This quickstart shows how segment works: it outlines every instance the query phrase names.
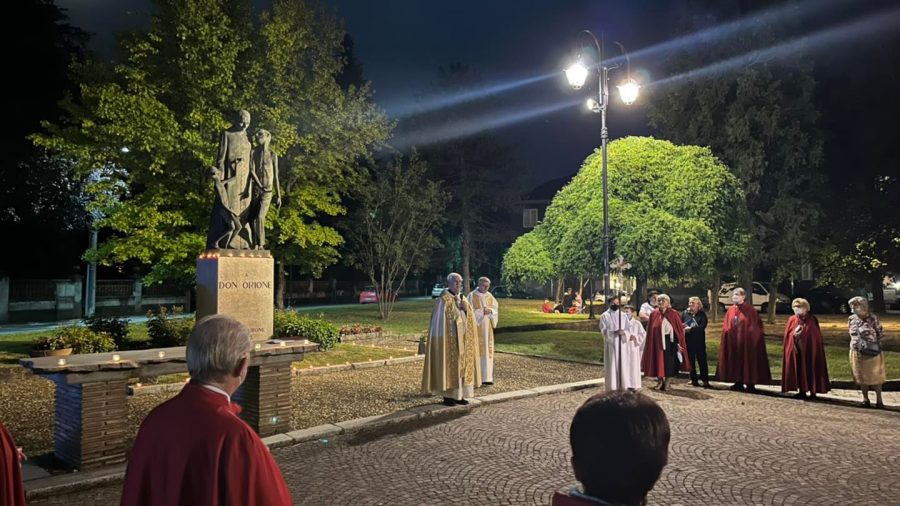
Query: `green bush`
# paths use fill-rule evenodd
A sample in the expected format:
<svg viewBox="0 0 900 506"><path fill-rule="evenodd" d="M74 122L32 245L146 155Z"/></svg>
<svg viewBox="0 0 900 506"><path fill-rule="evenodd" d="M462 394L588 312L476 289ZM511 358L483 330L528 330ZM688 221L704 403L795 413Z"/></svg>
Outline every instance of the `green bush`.
<svg viewBox="0 0 900 506"><path fill-rule="evenodd" d="M179 306L174 306L171 312L164 307L160 307L159 311L155 314L151 311L148 312L148 318L147 325L151 348L161 348L181 346L185 346L195 323L193 317L185 318L173 318L180 316L184 310Z"/></svg>
<svg viewBox="0 0 900 506"><path fill-rule="evenodd" d="M58 350L68 348L70 347L66 340L55 334L53 335L43 336L38 338L33 341L33 346L35 350Z"/></svg>
<svg viewBox="0 0 900 506"><path fill-rule="evenodd" d="M303 338L319 344L322 351L330 350L339 340L340 334L337 326L321 318L314 318L291 311L276 310L274 317L274 333L276 338Z"/></svg>
<svg viewBox="0 0 900 506"><path fill-rule="evenodd" d="M108 334L95 332L88 328L71 326L73 327L61 327L56 332L56 336L72 348L73 354L79 354L102 353L116 350L116 344Z"/></svg>
<svg viewBox="0 0 900 506"><path fill-rule="evenodd" d="M84 323L88 328L97 333L104 333L110 336L113 340L117 349L122 350L129 349L131 344L128 338L130 329L128 320L124 318L110 317L102 317L97 315L84 319Z"/></svg>

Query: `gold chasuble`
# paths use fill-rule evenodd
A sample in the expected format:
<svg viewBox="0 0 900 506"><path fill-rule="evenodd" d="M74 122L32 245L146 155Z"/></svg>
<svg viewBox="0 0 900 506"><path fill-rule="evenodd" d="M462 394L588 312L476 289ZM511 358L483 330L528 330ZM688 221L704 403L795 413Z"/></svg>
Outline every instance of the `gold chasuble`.
<svg viewBox="0 0 900 506"><path fill-rule="evenodd" d="M482 385L480 357L474 310L467 299L445 290L440 297L436 299L430 324L423 373L423 391L455 399L461 399L474 396L474 388Z"/></svg>

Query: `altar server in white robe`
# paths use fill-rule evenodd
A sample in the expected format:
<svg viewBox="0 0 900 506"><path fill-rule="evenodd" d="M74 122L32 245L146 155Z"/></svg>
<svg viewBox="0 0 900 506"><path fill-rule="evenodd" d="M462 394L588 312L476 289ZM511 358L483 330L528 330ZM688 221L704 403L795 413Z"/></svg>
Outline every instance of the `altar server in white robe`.
<svg viewBox="0 0 900 506"><path fill-rule="evenodd" d="M493 385L494 351L494 328L498 325L499 313L499 306L497 300L489 291L491 283L490 279L485 276L478 279L478 287L468 295L469 301L474 310L478 337L480 341L479 348L481 352L480 358L482 377L482 385Z"/></svg>
<svg viewBox="0 0 900 506"><path fill-rule="evenodd" d="M632 308L627 313L619 307L619 297L612 297L609 309L600 316L600 329L605 341L604 355L605 385L607 391L631 389L636 390L641 388L641 357L645 340L645 333L640 322L632 319Z"/></svg>

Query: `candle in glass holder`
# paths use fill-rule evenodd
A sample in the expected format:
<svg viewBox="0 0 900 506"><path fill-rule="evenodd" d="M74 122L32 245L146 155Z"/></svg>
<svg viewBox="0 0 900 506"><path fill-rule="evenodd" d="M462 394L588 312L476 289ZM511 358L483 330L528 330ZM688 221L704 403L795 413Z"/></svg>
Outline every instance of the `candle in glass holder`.
<svg viewBox="0 0 900 506"><path fill-rule="evenodd" d="M57 362L58 366L62 366L66 365L66 359L62 358L59 358Z"/></svg>
<svg viewBox="0 0 900 506"><path fill-rule="evenodd" d="M158 354L158 358L162 359L165 358L165 352L163 351L159 351Z"/></svg>
<svg viewBox="0 0 900 506"><path fill-rule="evenodd" d="M113 354L112 357L112 361L117 362L121 360L121 358L119 354Z"/></svg>
<svg viewBox="0 0 900 506"><path fill-rule="evenodd" d="M286 347L287 344L286 341L280 341L280 344L278 344L282 347Z"/></svg>
<svg viewBox="0 0 900 506"><path fill-rule="evenodd" d="M257 351L261 350L261 343L257 343L254 345L254 349Z"/></svg>

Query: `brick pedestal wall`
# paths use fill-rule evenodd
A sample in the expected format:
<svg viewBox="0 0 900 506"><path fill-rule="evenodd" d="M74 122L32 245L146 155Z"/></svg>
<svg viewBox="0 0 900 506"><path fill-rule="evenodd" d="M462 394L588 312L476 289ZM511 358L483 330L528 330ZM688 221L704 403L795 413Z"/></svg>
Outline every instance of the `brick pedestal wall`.
<svg viewBox="0 0 900 506"><path fill-rule="evenodd" d="M127 382L126 378L85 384L68 384L62 381L56 381L56 395L54 449L57 457L72 468L89 469L124 462L125 456L126 425L128 417L126 392Z"/></svg>
<svg viewBox="0 0 900 506"><path fill-rule="evenodd" d="M263 366L250 366L246 380L235 394L233 400L241 406L242 411L240 416L262 437L290 431L291 397L291 363L287 362L282 364Z"/></svg>

